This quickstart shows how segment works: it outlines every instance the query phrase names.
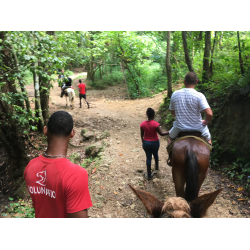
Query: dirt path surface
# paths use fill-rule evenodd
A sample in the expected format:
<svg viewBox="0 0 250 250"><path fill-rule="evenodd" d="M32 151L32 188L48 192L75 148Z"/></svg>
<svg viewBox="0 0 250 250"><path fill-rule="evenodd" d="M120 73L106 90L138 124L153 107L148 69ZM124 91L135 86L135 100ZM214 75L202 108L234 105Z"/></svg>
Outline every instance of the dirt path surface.
<svg viewBox="0 0 250 250"><path fill-rule="evenodd" d="M87 98L90 103L90 108L88 109L85 101L80 109L78 94L76 96L74 109L65 106L66 104L65 98L60 98L60 89L56 82L50 96L50 113L60 110L64 110L70 113L74 120L74 125L76 132L75 137L71 140L71 144L82 147L74 147L70 146L68 150L68 157L74 153L80 155L79 163L81 163L85 157L85 148L96 141L88 141L82 142L82 138L81 133L82 129L86 129L91 133L98 135L105 131L109 132L110 136L104 140L105 146L99 163L93 162L86 168L89 173L89 187L93 205L89 210L89 217L96 218L133 218L148 217L145 209L141 202L134 195L127 184L129 183L136 187L147 191L151 193L159 199L164 201L165 197L175 196L174 184L172 178L171 167L167 166L166 137L160 137L159 164L160 171L153 180L149 181L145 180L143 176L146 170L146 157L141 144L139 124L146 119L146 108L151 107L157 112L166 92L158 94L151 98L132 100L126 100L127 93L124 85L113 86L103 90L92 90L87 84ZM237 201L243 197L241 193L236 190L240 187L231 185L227 179L222 177L218 172L210 170L209 174L202 187L200 193L207 193L223 187L223 191L218 197L210 209L206 217L214 218L231 217L249 217L250 205L249 201ZM74 89L77 89L78 78L73 80ZM32 89L28 92L32 97ZM152 162L152 168L154 168L154 162Z"/></svg>

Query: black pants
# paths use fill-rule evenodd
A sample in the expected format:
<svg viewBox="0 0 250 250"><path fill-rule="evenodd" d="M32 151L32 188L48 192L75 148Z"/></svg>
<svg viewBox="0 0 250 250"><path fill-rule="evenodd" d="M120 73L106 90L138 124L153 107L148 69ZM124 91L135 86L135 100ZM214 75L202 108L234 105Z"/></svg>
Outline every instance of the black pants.
<svg viewBox="0 0 250 250"><path fill-rule="evenodd" d="M86 100L86 95L87 94L79 94L80 104L80 108L81 106L81 99L84 98ZM87 103L89 105L87 101L86 101Z"/></svg>

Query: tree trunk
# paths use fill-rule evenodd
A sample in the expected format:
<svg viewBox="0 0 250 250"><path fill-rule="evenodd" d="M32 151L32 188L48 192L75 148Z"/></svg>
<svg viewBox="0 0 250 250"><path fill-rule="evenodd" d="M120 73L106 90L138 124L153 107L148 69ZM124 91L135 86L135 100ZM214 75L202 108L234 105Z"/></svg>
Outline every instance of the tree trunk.
<svg viewBox="0 0 250 250"><path fill-rule="evenodd" d="M211 51L211 55L210 70L210 74L212 78L213 75L213 57L216 44L217 40L217 31L215 31L214 42L213 43L213 47Z"/></svg>
<svg viewBox="0 0 250 250"><path fill-rule="evenodd" d="M47 34L53 36L55 35L55 31L46 31Z"/></svg>
<svg viewBox="0 0 250 250"><path fill-rule="evenodd" d="M127 87L128 99L130 99L129 91L128 86L126 79L126 78L124 70L124 65L122 61L120 64L120 67L123 74L125 83Z"/></svg>
<svg viewBox="0 0 250 250"><path fill-rule="evenodd" d="M202 37L203 33L201 30L199 34L199 39L197 40L202 41Z"/></svg>
<svg viewBox="0 0 250 250"><path fill-rule="evenodd" d="M43 131L44 123L42 112L41 105L40 95L39 86L39 78L36 72L35 71L38 66L38 62L37 60L34 64L34 71L33 75L34 81L35 101L36 117L40 118L39 119L38 124L38 130L42 132Z"/></svg>
<svg viewBox="0 0 250 250"><path fill-rule="evenodd" d="M21 88L21 90L25 97L25 101L27 112L29 112L29 114L31 110L30 105L30 104L27 92L25 86L24 86L22 77L18 77L18 81ZM16 55L16 53L12 45L10 45L14 60L15 64L15 68L16 67L18 72L20 73L19 63L18 59Z"/></svg>
<svg viewBox="0 0 250 250"><path fill-rule="evenodd" d="M209 59L210 55L211 47L211 31L206 31L205 34L205 46L203 62L203 70L202 79L202 83L205 83L209 81L210 77Z"/></svg>
<svg viewBox="0 0 250 250"><path fill-rule="evenodd" d="M184 47L185 59L187 65L190 72L194 72L194 70L192 66L192 63L189 56L189 52L187 44L186 35L186 31L182 31L183 47Z"/></svg>
<svg viewBox="0 0 250 250"><path fill-rule="evenodd" d="M46 125L48 118L49 120L49 104L50 86L51 88L50 80L49 82L46 78L40 77L39 78L39 83L40 99L42 112L43 120L44 118L44 122ZM46 31L46 34L53 36L54 36L55 32L56 31ZM52 74L47 72L47 74Z"/></svg>
<svg viewBox="0 0 250 250"><path fill-rule="evenodd" d="M167 34L167 43L166 60L166 65L167 75L168 81L167 79L168 89L168 98L171 98L172 94L172 74L171 70L170 55L171 48L170 43L171 35L171 31L168 31Z"/></svg>
<svg viewBox="0 0 250 250"><path fill-rule="evenodd" d="M95 58L91 57L92 62L91 60L89 70L90 71L89 74L89 79L92 81L94 81L95 77L94 79L94 70L93 59Z"/></svg>
<svg viewBox="0 0 250 250"><path fill-rule="evenodd" d="M223 31L221 31L220 39L219 44L220 50L222 50L222 41L223 35Z"/></svg>
<svg viewBox="0 0 250 250"><path fill-rule="evenodd" d="M49 118L49 104L50 86L50 81L46 80L48 79L43 79L42 76L39 82L40 82L40 88L39 86L40 96L41 105L43 120L44 118L44 123L46 124Z"/></svg>
<svg viewBox="0 0 250 250"><path fill-rule="evenodd" d="M239 60L241 72L242 77L244 74L243 61L241 55L241 51L240 38L239 31L237 31L238 44L239 52Z"/></svg>

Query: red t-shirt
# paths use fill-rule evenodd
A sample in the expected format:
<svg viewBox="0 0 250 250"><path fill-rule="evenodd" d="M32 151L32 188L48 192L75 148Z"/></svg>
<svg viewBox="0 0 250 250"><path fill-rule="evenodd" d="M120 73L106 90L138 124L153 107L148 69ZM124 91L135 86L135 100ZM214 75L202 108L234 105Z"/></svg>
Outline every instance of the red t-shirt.
<svg viewBox="0 0 250 250"><path fill-rule="evenodd" d="M86 90L86 85L84 83L80 83L78 86L78 87L80 90L80 94L85 94L86 93L85 88Z"/></svg>
<svg viewBox="0 0 250 250"><path fill-rule="evenodd" d="M88 188L88 174L86 170L78 165L74 164L65 158L52 159L46 158L42 156L42 155L30 161L25 170L24 176L30 195L32 199L36 218L66 218L68 213L75 213L86 209L92 206L92 204Z"/></svg>
<svg viewBox="0 0 250 250"><path fill-rule="evenodd" d="M158 141L159 139L156 129L156 128L161 125L157 122L153 120L148 121L148 120L144 121L140 124L141 129L142 128L144 132L144 137L143 139L147 141Z"/></svg>

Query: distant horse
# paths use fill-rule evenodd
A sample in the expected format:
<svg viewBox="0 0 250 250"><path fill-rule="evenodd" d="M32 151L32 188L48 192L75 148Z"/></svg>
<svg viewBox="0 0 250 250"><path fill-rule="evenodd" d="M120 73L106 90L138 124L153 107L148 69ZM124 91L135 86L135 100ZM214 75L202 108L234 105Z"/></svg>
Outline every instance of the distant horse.
<svg viewBox="0 0 250 250"><path fill-rule="evenodd" d="M208 173L209 161L211 146L200 139L200 140L193 137L183 137L176 141L173 146L172 151L172 155L170 159L172 166L172 174L175 186L176 196L180 197L185 198L186 201L190 202L197 198L202 184ZM185 183L186 185L184 190Z"/></svg>
<svg viewBox="0 0 250 250"><path fill-rule="evenodd" d="M70 88L68 88L64 90L66 93L65 98L66 96L66 106L68 106L68 100L69 98L70 105L72 108L73 109L74 107L75 93L74 89Z"/></svg>
<svg viewBox="0 0 250 250"><path fill-rule="evenodd" d="M189 203L184 199L180 197L171 197L167 198L165 202L160 201L154 196L148 192L134 188L129 184L130 187L139 199L141 200L145 207L148 214L155 218L201 218L205 216L209 207L211 206L218 195L223 189L219 189L213 192L205 194L197 198L190 203Z"/></svg>

